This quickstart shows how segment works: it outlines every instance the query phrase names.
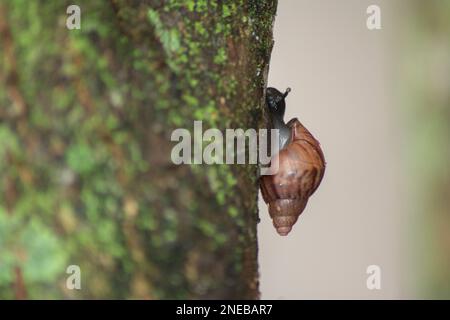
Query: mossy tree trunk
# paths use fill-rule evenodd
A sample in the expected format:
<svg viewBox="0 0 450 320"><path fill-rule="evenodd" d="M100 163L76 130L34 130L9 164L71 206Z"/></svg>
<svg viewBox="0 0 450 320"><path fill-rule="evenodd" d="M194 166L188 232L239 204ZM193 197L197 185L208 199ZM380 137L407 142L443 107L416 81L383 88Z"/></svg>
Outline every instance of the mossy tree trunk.
<svg viewBox="0 0 450 320"><path fill-rule="evenodd" d="M258 298L257 236L257 165L174 165L171 160L171 132L176 128L193 129L193 120L203 120L203 128L259 128L264 126L263 98L272 43L272 27L276 10L276 0L226 1L190 0L186 1L128 0L94 1L0 1L0 296L4 298ZM80 265L82 290L66 289L66 267L71 264ZM81 7L81 30L66 29L66 9L72 3Z"/></svg>

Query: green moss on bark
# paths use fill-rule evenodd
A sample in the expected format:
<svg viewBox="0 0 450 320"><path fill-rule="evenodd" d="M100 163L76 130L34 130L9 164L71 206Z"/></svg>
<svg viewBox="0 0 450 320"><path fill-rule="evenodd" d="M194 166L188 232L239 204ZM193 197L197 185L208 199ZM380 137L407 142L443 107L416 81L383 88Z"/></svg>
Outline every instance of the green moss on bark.
<svg viewBox="0 0 450 320"><path fill-rule="evenodd" d="M177 127L193 128L193 120L203 120L203 128L258 128L264 125L263 97L272 43L272 27L277 1L150 1L134 2L122 0L101 1L78 1L82 11L82 29L70 31L65 28L65 11L70 1L34 2L20 0L2 6L11 35L11 41L2 33L0 51L14 50L0 66L1 81L0 100L7 108L0 112L0 137L1 195L0 218L6 221L5 239L19 231L29 237L36 228L43 230L42 248L37 249L24 243L20 250L30 253L43 249L42 263L53 263L47 278L25 274L25 282L31 297L39 297L40 289L51 287L48 297L119 298L257 298L258 284L256 232L258 186L256 165L173 166L170 159L170 132ZM1 251L12 253L11 264L0 272L0 295L8 297L8 289L14 280L10 273L14 265L27 269L33 262L13 255L18 249L8 241L0 241ZM82 291L76 292L64 290L66 264L78 264L82 269L84 286ZM24 111L20 107L16 92L23 98ZM7 77L16 74L15 81L6 85ZM20 231L11 226L18 223Z"/></svg>

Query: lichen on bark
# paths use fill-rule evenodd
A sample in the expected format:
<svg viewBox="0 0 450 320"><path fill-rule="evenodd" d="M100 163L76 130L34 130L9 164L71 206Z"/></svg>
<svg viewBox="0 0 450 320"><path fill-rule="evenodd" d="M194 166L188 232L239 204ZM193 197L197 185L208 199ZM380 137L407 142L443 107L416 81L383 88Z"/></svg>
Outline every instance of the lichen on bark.
<svg viewBox="0 0 450 320"><path fill-rule="evenodd" d="M30 1L1 2L0 12L5 19L0 30L0 50L4 58L0 65L0 181L0 219L5 230L0 237L0 251L9 257L7 266L0 271L0 296L11 297L10 288L16 281L12 274L15 267L22 269L28 297L40 297L42 287L47 289L48 297L115 298L258 298L258 279L256 230L258 185L256 165L174 165L170 158L172 129L181 127L192 130L194 120L203 120L203 128L259 128L265 126L263 100L272 43L272 28L277 1L132 1L126 0L96 1L77 1L82 13L81 30L69 30L65 27L66 9L70 2ZM81 291L65 290L65 267L70 264L80 264L85 285ZM46 272L34 272L36 266L47 266ZM13 240L18 233L21 241ZM39 240L33 245L30 238Z"/></svg>

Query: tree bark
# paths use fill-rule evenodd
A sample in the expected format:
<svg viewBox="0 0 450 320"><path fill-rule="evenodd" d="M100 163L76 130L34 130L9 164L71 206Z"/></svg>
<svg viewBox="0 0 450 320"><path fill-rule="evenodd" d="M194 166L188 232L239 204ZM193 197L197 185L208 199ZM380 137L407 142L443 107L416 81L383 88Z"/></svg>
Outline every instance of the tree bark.
<svg viewBox="0 0 450 320"><path fill-rule="evenodd" d="M193 130L193 120L203 120L203 130L210 128L258 128L265 127L264 94L272 45L272 30L277 1L207 1L203 0L173 1L146 0L76 1L81 9L81 30L66 29L66 8L74 1L19 1L1 2L0 14L0 232L0 296L11 297L15 270L20 270L30 298L227 298L259 298L256 231L258 182L256 165L174 165L171 160L171 132L178 127ZM82 290L66 289L66 267L71 264L80 265Z"/></svg>

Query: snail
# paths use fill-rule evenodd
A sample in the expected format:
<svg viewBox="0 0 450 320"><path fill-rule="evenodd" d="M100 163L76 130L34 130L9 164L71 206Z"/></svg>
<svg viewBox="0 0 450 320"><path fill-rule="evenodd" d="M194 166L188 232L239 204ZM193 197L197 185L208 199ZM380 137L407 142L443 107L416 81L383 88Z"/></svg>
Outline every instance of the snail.
<svg viewBox="0 0 450 320"><path fill-rule="evenodd" d="M274 150L271 161L278 161L278 171L271 175L260 176L260 186L264 201L268 204L270 216L279 235L286 236L290 231L305 208L309 198L317 189L324 175L325 169L325 159L319 143L297 118L291 119L288 123L284 123L285 99L290 91L289 87L284 94L274 88L267 88L266 97L266 102L273 128L279 130L279 141L278 150Z"/></svg>

